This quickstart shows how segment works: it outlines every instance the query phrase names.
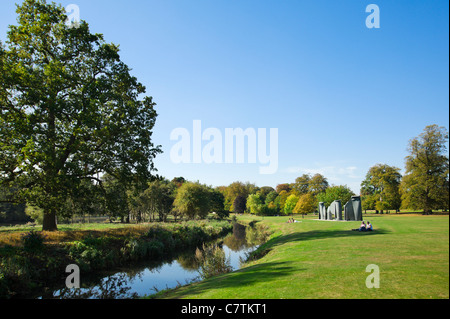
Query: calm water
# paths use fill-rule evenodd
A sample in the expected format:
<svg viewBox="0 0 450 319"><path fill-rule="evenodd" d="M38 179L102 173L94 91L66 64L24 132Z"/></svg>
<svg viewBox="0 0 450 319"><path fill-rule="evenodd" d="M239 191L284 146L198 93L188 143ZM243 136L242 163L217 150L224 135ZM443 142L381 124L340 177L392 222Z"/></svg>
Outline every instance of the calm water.
<svg viewBox="0 0 450 319"><path fill-rule="evenodd" d="M195 251L189 251L176 257L175 259L157 264L153 263L141 263L125 269L121 269L114 273L107 274L90 282L85 283L81 277L82 288L69 290L67 289L58 289L46 296L41 296L41 298L91 298L95 299L110 298L130 298L149 295L161 290L187 284L196 281L200 280L198 269L199 267L194 256ZM245 227L237 225L234 229L232 234L223 239L222 247L234 270L239 269L241 261L246 259L249 253L256 249L256 244L249 244L246 238L245 231Z"/></svg>

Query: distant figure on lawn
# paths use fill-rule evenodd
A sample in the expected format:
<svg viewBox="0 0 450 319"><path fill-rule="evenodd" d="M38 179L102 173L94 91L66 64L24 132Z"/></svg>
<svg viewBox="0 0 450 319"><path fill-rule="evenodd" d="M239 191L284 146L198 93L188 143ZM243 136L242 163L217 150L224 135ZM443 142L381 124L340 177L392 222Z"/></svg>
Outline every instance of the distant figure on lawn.
<svg viewBox="0 0 450 319"><path fill-rule="evenodd" d="M363 220L360 226L360 228L356 229L352 229L352 231L366 231L366 224L364 222Z"/></svg>
<svg viewBox="0 0 450 319"><path fill-rule="evenodd" d="M373 231L373 227L371 223L368 220L367 222L367 226L363 221L360 226L360 228L356 229L352 229L352 231L361 231L365 232L366 231Z"/></svg>
<svg viewBox="0 0 450 319"><path fill-rule="evenodd" d="M366 231L366 225L363 220L360 226L359 231Z"/></svg>

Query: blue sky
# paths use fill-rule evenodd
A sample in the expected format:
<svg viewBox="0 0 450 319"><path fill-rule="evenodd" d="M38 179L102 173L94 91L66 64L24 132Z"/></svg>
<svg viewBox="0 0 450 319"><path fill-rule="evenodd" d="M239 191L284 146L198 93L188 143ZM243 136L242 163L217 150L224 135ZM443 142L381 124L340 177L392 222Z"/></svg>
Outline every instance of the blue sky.
<svg viewBox="0 0 450 319"><path fill-rule="evenodd" d="M64 6L72 3L79 6L81 18L89 23L93 32L104 33L106 41L120 44L122 60L133 69L133 73L148 89L148 94L154 97L159 115L154 131L154 143L161 144L164 153L154 160L160 174L170 179L180 176L212 185L227 185L236 180L275 187L279 183L292 182L303 173L321 173L333 184L347 184L358 194L360 184L369 168L379 162L403 168L408 141L421 133L426 126L432 124L449 127L449 1L313 0L308 1L292 0L150 0L140 1L72 0L59 2ZM270 175L259 174L259 164L176 164L171 161L170 151L176 142L170 140L170 133L177 128L185 128L192 133L194 120L201 120L203 129L216 128L224 133L226 128L278 128L278 172ZM2 0L0 4L0 39L5 40L8 25L17 23L14 2ZM366 28L366 6L373 3L380 7L380 29Z"/></svg>

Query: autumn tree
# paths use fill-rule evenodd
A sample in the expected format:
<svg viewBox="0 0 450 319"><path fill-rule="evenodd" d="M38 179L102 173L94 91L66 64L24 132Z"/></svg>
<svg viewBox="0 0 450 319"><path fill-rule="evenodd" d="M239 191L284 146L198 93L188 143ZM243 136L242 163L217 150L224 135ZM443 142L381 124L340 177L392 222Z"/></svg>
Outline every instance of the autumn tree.
<svg viewBox="0 0 450 319"><path fill-rule="evenodd" d="M209 188L199 183L186 182L178 189L173 205L173 209L190 219L199 218L205 218L210 211L212 206L211 199L211 193Z"/></svg>
<svg viewBox="0 0 450 319"><path fill-rule="evenodd" d="M284 209L286 201L290 194L285 190L282 190L278 195L274 201L274 204L278 212L284 214Z"/></svg>
<svg viewBox="0 0 450 319"><path fill-rule="evenodd" d="M295 183L293 183L292 188L298 195L305 194L309 192L309 185L311 180L311 176L308 174L304 174L301 176L296 178Z"/></svg>
<svg viewBox="0 0 450 319"><path fill-rule="evenodd" d="M183 177L176 177L172 179L171 183L177 187L178 188L182 186L182 184L186 182L185 178Z"/></svg>
<svg viewBox="0 0 450 319"><path fill-rule="evenodd" d="M250 194L247 199L247 208L250 213L258 215L262 213L264 208L264 202L260 195L258 194Z"/></svg>
<svg viewBox="0 0 450 319"><path fill-rule="evenodd" d="M296 204L293 210L293 213L298 214L302 214L302 215L310 213L316 211L317 207L317 202L313 194L311 193L306 193L308 194L301 195Z"/></svg>
<svg viewBox="0 0 450 319"><path fill-rule="evenodd" d="M282 191L290 192L291 191L291 187L290 184L286 183L282 183L284 184L278 184L276 187L276 191L279 195Z"/></svg>
<svg viewBox="0 0 450 319"><path fill-rule="evenodd" d="M268 194L267 195L265 200L265 204L268 205L271 203L273 203L276 199L278 195L279 194L275 191L273 191Z"/></svg>
<svg viewBox="0 0 450 319"><path fill-rule="evenodd" d="M318 173L311 177L309 181L308 186L308 192L313 194L314 195L325 192L326 190L329 186L328 180L322 175Z"/></svg>
<svg viewBox="0 0 450 319"><path fill-rule="evenodd" d="M125 184L137 179L148 180L154 167L152 159L161 151L153 145L151 137L157 115L152 97L145 96L146 88L131 74L131 70L120 58L118 45L107 43L101 34L92 34L86 21L81 21L77 28L66 25L67 16L64 7L54 4L47 4L45 0L25 0L17 7L18 25L9 26L6 44L0 44L0 184L6 186L12 183L20 186L15 195L16 201L25 201L44 210L43 230L57 230L56 216L67 198L85 179L95 181L101 188L101 181L98 176L105 172L117 177L120 182Z"/></svg>
<svg viewBox="0 0 450 319"><path fill-rule="evenodd" d="M285 202L284 209L284 214L288 215L292 213L300 197L294 194L292 194L288 196Z"/></svg>
<svg viewBox="0 0 450 319"><path fill-rule="evenodd" d="M224 194L225 198L225 210L234 211L233 203L237 196L241 196L245 198L247 198L249 194L249 190L246 184L245 184L241 182L238 181L231 183L225 190Z"/></svg>

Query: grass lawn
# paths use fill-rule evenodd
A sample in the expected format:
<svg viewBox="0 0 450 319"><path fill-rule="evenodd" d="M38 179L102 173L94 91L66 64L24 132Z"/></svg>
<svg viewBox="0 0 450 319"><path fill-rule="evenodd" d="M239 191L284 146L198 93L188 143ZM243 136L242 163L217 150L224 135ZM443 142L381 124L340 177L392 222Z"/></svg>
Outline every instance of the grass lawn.
<svg viewBox="0 0 450 319"><path fill-rule="evenodd" d="M176 289L160 296L164 298L237 299L278 299L361 298L367 299L384 298L449 298L449 216L391 215L365 215L363 220L370 220L376 230L371 233L354 232L350 229L357 228L361 222L342 222L313 220L313 216L303 219L297 217L300 223L287 224L287 217L263 217L244 216L239 218L246 221L257 219L271 228L274 233L271 238L264 246L269 252L260 259L249 263L238 271ZM365 282L370 273L366 272L366 267L372 263L380 268L380 288L367 288Z"/></svg>

